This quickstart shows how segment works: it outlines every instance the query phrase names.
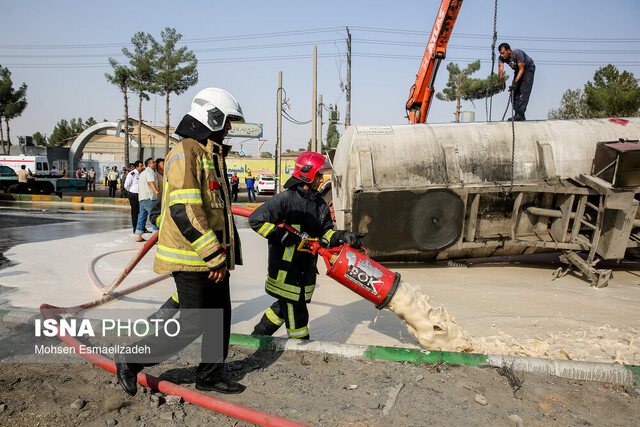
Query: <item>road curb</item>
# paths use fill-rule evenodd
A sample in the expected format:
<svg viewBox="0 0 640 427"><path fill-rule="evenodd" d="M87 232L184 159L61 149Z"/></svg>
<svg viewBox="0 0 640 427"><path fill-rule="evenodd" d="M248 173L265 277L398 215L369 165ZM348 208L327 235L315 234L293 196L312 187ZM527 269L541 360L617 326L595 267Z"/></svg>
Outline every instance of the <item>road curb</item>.
<svg viewBox="0 0 640 427"><path fill-rule="evenodd" d="M626 386L640 386L640 366L597 362L590 362L501 355L488 355L473 353L467 353L432 351L421 349L347 344L309 340L301 340L273 337L256 337L248 335L231 333L230 345L265 351L297 351L330 354L337 357L405 362L416 364L445 364L500 368L505 367L521 372L542 373L562 378L584 381L590 381L610 383ZM23 323L32 324L42 314L38 311L0 310L0 320L6 323L17 324Z"/></svg>
<svg viewBox="0 0 640 427"><path fill-rule="evenodd" d="M230 344L255 349L275 351L302 351L331 354L339 357L406 362L417 364L434 363L441 363L483 367L493 367L498 368L505 367L524 372L537 372L568 379L612 383L625 386L640 385L640 366L578 361L546 359L526 357L433 351L418 349L391 347L358 345L268 337L256 337L238 334L231 334Z"/></svg>

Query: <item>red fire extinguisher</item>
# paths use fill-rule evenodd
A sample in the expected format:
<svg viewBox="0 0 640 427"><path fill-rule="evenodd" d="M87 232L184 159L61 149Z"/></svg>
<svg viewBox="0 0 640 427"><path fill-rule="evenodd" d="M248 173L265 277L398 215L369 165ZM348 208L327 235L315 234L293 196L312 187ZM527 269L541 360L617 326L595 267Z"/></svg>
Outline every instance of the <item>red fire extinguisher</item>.
<svg viewBox="0 0 640 427"><path fill-rule="evenodd" d="M318 239L310 238L306 233L302 233L287 224L277 224L282 228L303 238L297 249L321 255L327 267L327 275L364 298L375 304L377 309L382 309L389 303L397 289L401 279L400 274L390 271L367 256L366 251L362 252L357 250L346 244L331 249L322 247Z"/></svg>

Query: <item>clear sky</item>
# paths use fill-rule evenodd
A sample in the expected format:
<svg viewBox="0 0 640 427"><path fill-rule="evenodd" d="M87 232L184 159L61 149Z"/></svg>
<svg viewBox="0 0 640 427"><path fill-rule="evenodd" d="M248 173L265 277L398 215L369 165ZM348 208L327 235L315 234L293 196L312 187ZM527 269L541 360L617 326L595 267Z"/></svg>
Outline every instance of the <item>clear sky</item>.
<svg viewBox="0 0 640 427"><path fill-rule="evenodd" d="M29 105L21 117L11 121L12 140L38 131L49 136L59 119L94 117L97 121L119 119L123 116L122 94L105 80L104 72L111 72L107 57L125 61L121 51L136 31L148 32L158 39L164 27L174 27L198 59L199 83L183 94L172 98L171 125L177 125L197 91L208 86L223 87L240 101L248 122L264 123L264 150L274 152L276 136L276 95L279 71L283 72L284 87L291 107L289 113L296 121L310 121L312 106L312 56L314 43L318 49L318 93L323 95L325 104L336 104L344 121L345 96L340 83L346 83L346 26L352 34L352 124L406 124L404 108L441 0L423 0L419 2L367 1L251 1L236 2L143 0L102 2L69 0L59 2L35 0L24 1L0 0L0 65L10 68L15 86L27 82ZM549 110L558 106L564 90L582 88L598 68L611 63L640 77L640 0L498 0L498 44L505 41L531 55L537 66L527 119L546 119ZM483 67L473 77L485 77L490 73L494 0L466 0L463 4L435 85L438 91L444 88L448 77L447 62L457 62L461 67L480 58ZM304 148L311 135L311 125L297 125L283 121L283 148ZM159 125L164 121L164 99L160 95L143 105L143 119ZM428 122L452 122L455 102L434 101ZM508 97L503 93L493 98L493 120L501 119ZM484 101L463 104L463 110L476 112L476 120L486 120ZM250 154L257 153L256 141L233 140L234 145ZM137 101L132 98L133 116L137 117Z"/></svg>

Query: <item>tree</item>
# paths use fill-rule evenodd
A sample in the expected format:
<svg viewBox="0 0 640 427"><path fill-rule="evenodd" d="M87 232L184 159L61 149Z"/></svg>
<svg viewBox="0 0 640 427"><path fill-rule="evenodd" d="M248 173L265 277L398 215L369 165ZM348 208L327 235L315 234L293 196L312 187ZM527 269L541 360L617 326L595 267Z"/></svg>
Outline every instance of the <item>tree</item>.
<svg viewBox="0 0 640 427"><path fill-rule="evenodd" d="M17 90L13 88L13 83L11 79L11 72L6 68L0 67L0 139L2 142L3 153L8 155L8 148L11 144L10 139L10 120L20 116L27 106L26 94L27 90L27 86L24 82ZM4 117L7 131L7 144L5 147L4 136L2 130L2 117Z"/></svg>
<svg viewBox="0 0 640 427"><path fill-rule="evenodd" d="M105 78L112 84L118 87L123 94L124 98L124 110L125 130L124 153L124 163L126 168L130 164L129 157L129 127L128 104L128 89L131 79L131 71L125 66L118 64L116 60L110 57L109 62L114 71L112 75L105 73Z"/></svg>
<svg viewBox="0 0 640 427"><path fill-rule="evenodd" d="M184 92L190 87L196 84L198 80L197 61L195 54L185 46L176 49L176 44L183 37L175 29L166 27L161 33L162 43L153 40L153 48L156 53L156 75L154 92L166 96L166 105L165 130L166 134L165 151L167 154L169 150L170 108L170 94L174 93L178 95Z"/></svg>
<svg viewBox="0 0 640 427"><path fill-rule="evenodd" d="M564 92L558 109L551 109L548 114L548 119L574 119L625 116L638 116L640 112L640 88L638 84L638 79L634 78L633 74L625 71L620 73L616 67L610 64L597 70L594 75L594 82L589 81L584 85L584 89L568 90Z"/></svg>
<svg viewBox="0 0 640 427"><path fill-rule="evenodd" d="M139 160L142 156L142 134L141 130L142 122L142 101L150 99L147 93L153 90L155 70L154 69L154 61L155 53L153 47L154 40L152 36L143 32L136 32L131 40L135 50L132 53L126 46L122 50L123 54L129 59L130 69L131 75L130 86L133 91L138 94L139 101L138 110L138 119L139 123L138 130L138 148L137 157Z"/></svg>
<svg viewBox="0 0 640 427"><path fill-rule="evenodd" d="M271 158L273 157L272 153L264 151L260 153L260 157L263 158Z"/></svg>
<svg viewBox="0 0 640 427"><path fill-rule="evenodd" d="M588 113L588 108L586 104L586 98L583 90L579 89L573 90L569 89L563 94L559 108L550 110L548 114L548 119L578 119L592 116L592 113Z"/></svg>
<svg viewBox="0 0 640 427"><path fill-rule="evenodd" d="M323 147L323 151L330 149L336 148L340 139L340 135L336 127L335 123L330 123L328 127L326 137L327 145Z"/></svg>
<svg viewBox="0 0 640 427"><path fill-rule="evenodd" d="M38 131L39 132L35 132L32 136L34 141L37 146L45 146L47 145L47 141L45 136Z"/></svg>
<svg viewBox="0 0 640 427"><path fill-rule="evenodd" d="M504 84L509 77L505 74L501 82L497 74L493 74L484 79L474 78L468 77L480 69L480 60L470 63L462 72L457 63L450 63L446 66L449 73L449 79L447 83L447 87L440 92L436 94L437 99L445 101L457 101L455 116L455 122L459 122L461 106L461 100L471 101L479 99L483 99L503 91L505 87Z"/></svg>
<svg viewBox="0 0 640 427"><path fill-rule="evenodd" d="M82 118L76 118L78 119L73 118L69 121L62 119L57 123L49 138L48 143L49 146L59 146L64 141L78 135L97 122L91 117L83 122Z"/></svg>
<svg viewBox="0 0 640 427"><path fill-rule="evenodd" d="M640 109L640 88L638 85L638 79L634 78L633 74L626 71L620 73L616 67L610 64L597 70L594 76L594 82L587 82L584 89L587 107L596 114L596 117L627 116L637 116Z"/></svg>

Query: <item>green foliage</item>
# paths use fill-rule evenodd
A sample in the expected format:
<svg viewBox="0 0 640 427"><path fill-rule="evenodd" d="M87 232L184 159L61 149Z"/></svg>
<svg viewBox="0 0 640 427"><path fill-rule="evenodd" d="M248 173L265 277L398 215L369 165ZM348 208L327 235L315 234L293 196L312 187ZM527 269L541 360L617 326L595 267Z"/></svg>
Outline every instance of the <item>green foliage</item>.
<svg viewBox="0 0 640 427"><path fill-rule="evenodd" d="M47 141L44 135L43 135L39 132L35 132L32 136L34 141L37 146L43 146L47 145Z"/></svg>
<svg viewBox="0 0 640 427"><path fill-rule="evenodd" d="M636 78L628 71L621 72L614 66L610 64L595 71L593 82L589 81L584 85L584 89L568 90L563 94L559 108L550 110L547 118L554 119L569 119L640 116L640 87Z"/></svg>
<svg viewBox="0 0 640 427"><path fill-rule="evenodd" d="M129 59L131 83L130 86L132 90L138 94L140 98L149 100L147 93L152 91L155 81L155 51L153 48L155 41L151 35L143 32L137 32L131 39L134 49L132 53L126 46L122 50L123 54Z"/></svg>
<svg viewBox="0 0 640 427"><path fill-rule="evenodd" d="M323 151L326 151L328 149L332 149L337 147L340 137L340 135L334 123L330 123L327 130L326 141L327 141L327 145L325 146Z"/></svg>
<svg viewBox="0 0 640 427"><path fill-rule="evenodd" d="M83 122L82 118L77 119L73 118L69 121L61 119L56 125L48 140L48 146L58 146L65 140L76 136L83 132L87 128L97 123L91 116L90 118Z"/></svg>
<svg viewBox="0 0 640 427"><path fill-rule="evenodd" d="M131 77L132 72L125 66L121 65L120 66L116 60L110 57L108 60L114 71L112 75L105 73L105 77L108 82L116 86L126 95Z"/></svg>
<svg viewBox="0 0 640 427"><path fill-rule="evenodd" d="M449 79L447 83L447 87L440 92L436 94L437 99L445 101L455 101L459 99L470 101L479 99L483 99L494 94L496 94L504 90L503 82L506 82L508 77L506 74L501 82L497 75L490 76L485 79L473 78L469 76L480 69L480 59L468 65L463 71L456 63L449 63L446 68L449 72Z"/></svg>
<svg viewBox="0 0 640 427"><path fill-rule="evenodd" d="M11 73L9 69L0 66L0 138L2 141L3 153L7 153L4 143L4 139L2 131L2 118L5 122L7 131L7 139L10 145L10 128L9 124L10 120L20 116L27 106L26 94L27 90L27 86L24 82L17 90L13 88L13 83L11 79Z"/></svg>
<svg viewBox="0 0 640 427"><path fill-rule="evenodd" d="M261 152L260 155L261 158L271 158L273 157L272 153L264 151L265 152Z"/></svg>
<svg viewBox="0 0 640 427"><path fill-rule="evenodd" d="M592 116L592 114L588 112L588 108L586 102L586 98L583 90L579 89L574 90L568 89L562 96L561 102L558 109L553 109L548 112L548 119L578 119Z"/></svg>
<svg viewBox="0 0 640 427"><path fill-rule="evenodd" d="M596 71L593 82L587 82L584 89L587 107L598 117L625 116L637 116L640 109L640 88L638 85L638 79L634 78L633 74L626 71L620 73L616 67L610 64Z"/></svg>
<svg viewBox="0 0 640 427"><path fill-rule="evenodd" d="M161 33L162 42L152 41L154 51L156 52L156 72L155 81L157 93L164 95L172 93L180 94L186 91L190 87L196 84L198 80L197 61L195 54L185 46L176 49L176 44L183 36L177 33L175 29L166 27Z"/></svg>

